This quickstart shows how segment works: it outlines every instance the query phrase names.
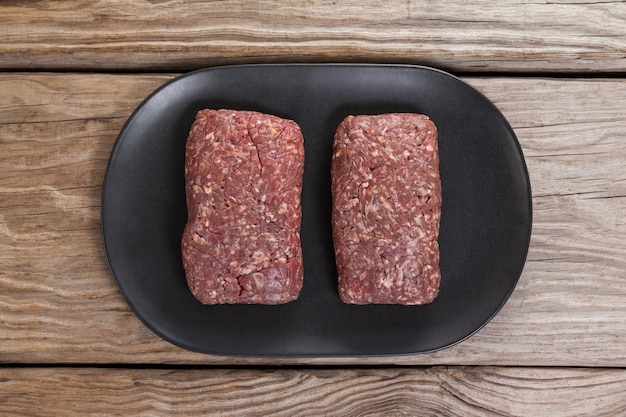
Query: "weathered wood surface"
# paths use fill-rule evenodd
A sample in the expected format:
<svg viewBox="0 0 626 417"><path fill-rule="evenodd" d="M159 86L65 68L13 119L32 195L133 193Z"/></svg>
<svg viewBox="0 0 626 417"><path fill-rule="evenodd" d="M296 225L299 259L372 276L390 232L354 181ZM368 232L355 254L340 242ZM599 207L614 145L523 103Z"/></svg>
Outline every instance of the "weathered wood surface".
<svg viewBox="0 0 626 417"><path fill-rule="evenodd" d="M0 1L0 415L22 416L149 415L270 415L609 416L626 415L626 152L626 78L587 78L583 75L626 75L626 2L573 0L480 2L394 1L236 1L69 0L69 1ZM424 64L459 73L486 74L466 79L493 100L512 124L524 151L533 185L534 227L527 265L513 296L493 321L471 338L449 349L427 355L367 358L277 359L231 358L200 355L173 346L151 333L131 312L114 283L105 261L100 234L100 192L108 157L119 130L138 103L175 73L215 65L264 62L390 62ZM286 370L288 364L341 366L322 369L307 366ZM220 369L234 365L255 365L250 368ZM541 75L556 74L572 78L546 78ZM385 368L385 365L425 365Z"/></svg>
<svg viewBox="0 0 626 417"><path fill-rule="evenodd" d="M474 367L437 367L422 369L285 370L224 370L100 369L88 368L0 369L0 414L14 416L83 416L92 415L125 416L131 415L172 416L342 416L513 416L559 417L572 416L618 416L626 414L626 370Z"/></svg>
<svg viewBox="0 0 626 417"><path fill-rule="evenodd" d="M173 75L140 75L0 73L0 363L187 363L236 364L276 363L343 364L428 364L625 367L626 359L626 187L626 80L476 77L467 79L496 103L510 121L523 147L531 178L534 202L534 229L527 265L513 296L494 320L470 339L450 349L426 355L363 359L349 358L337 359L263 360L214 357L188 352L168 344L146 329L127 307L108 270L101 242L99 216L101 186L109 154L120 128L138 103Z"/></svg>
<svg viewBox="0 0 626 417"><path fill-rule="evenodd" d="M278 0L244 1L216 1L75 0L59 2L5 1L0 3L0 69L149 70L185 70L215 65L256 62L336 62L351 61L420 63L455 71L570 72L624 72L626 65L626 5L623 1L591 1L573 0L541 1L511 0L486 3L476 0L460 2L415 0L382 2L375 0L322 1Z"/></svg>

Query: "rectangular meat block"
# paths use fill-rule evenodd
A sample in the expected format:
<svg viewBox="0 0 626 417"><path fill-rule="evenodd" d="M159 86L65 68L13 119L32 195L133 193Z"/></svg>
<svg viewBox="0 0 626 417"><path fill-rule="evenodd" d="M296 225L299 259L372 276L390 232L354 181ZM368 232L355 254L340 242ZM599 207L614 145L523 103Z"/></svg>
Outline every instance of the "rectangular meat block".
<svg viewBox="0 0 626 417"><path fill-rule="evenodd" d="M299 126L293 121L257 112L224 110L201 110L197 115L189 134L186 149L185 173L188 220L182 238L182 257L188 286L196 298L204 304L282 304L298 298L303 282L303 267L300 237L301 217L300 201L304 164L304 143Z"/></svg>
<svg viewBox="0 0 626 417"><path fill-rule="evenodd" d="M332 225L338 275L338 291L343 302L355 304L400 304L413 305L431 303L438 294L441 275L439 265L439 251L438 240L442 198L439 170L438 141L436 125L425 115L397 113L372 116L349 116L339 125L334 138L331 172L332 176Z"/></svg>

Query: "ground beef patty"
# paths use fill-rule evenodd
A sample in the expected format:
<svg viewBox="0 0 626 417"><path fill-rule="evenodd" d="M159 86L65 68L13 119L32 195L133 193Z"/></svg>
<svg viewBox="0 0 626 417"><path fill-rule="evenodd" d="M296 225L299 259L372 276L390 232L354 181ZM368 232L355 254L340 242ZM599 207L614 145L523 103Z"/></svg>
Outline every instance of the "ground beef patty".
<svg viewBox="0 0 626 417"><path fill-rule="evenodd" d="M436 126L427 116L415 114L385 114L376 116L349 116L339 125L334 138L331 174L333 206L332 217L333 236L338 272L338 290L343 302L356 304L429 304L438 294L440 279L438 238L441 209L441 186L439 172L438 142Z"/></svg>
<svg viewBox="0 0 626 417"><path fill-rule="evenodd" d="M186 149L185 173L188 220L182 238L182 255L188 286L196 298L204 304L244 303L249 304L279 304L291 301L298 297L303 283L303 268L300 238L301 212L300 201L304 162L303 136L296 122L256 112L224 110L201 110L198 114L189 134Z"/></svg>

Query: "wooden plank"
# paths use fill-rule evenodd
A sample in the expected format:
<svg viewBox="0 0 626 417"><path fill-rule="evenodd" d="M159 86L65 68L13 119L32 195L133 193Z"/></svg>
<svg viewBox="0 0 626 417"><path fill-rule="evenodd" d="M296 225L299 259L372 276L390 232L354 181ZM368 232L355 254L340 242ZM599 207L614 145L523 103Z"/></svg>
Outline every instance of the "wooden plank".
<svg viewBox="0 0 626 417"><path fill-rule="evenodd" d="M187 363L240 364L270 363L283 364L478 364L548 366L626 366L626 240L626 204L626 141L626 80L515 78L468 78L469 82L478 87L500 107L517 133L526 156L532 182L534 201L534 229L528 262L517 289L497 317L473 337L455 347L427 355L382 358L254 359L213 357L184 351L156 337L129 311L108 270L101 245L99 217L100 190L110 150L121 127L136 105L172 75L34 74L0 74L0 320L0 363Z"/></svg>
<svg viewBox="0 0 626 417"><path fill-rule="evenodd" d="M249 370L205 370L60 368L0 368L0 414L15 416L75 416L96 415L119 416L133 415L236 416L313 416L328 415L355 416L369 415L508 416L617 416L626 413L626 370L579 369L471 367L438 367L422 369L290 370L285 369Z"/></svg>
<svg viewBox="0 0 626 417"><path fill-rule="evenodd" d="M350 0L340 2L291 0L231 1L188 1L148 2L137 0L72 0L51 2L1 2L0 10L0 69L33 69L168 70L182 71L214 65L256 62L298 62L343 61L421 63L454 71L593 72L623 72L626 67L626 37L622 36L626 25L626 3L619 1L590 2L577 0L547 1L510 0L495 2L487 7L480 1L453 2L417 0L402 1Z"/></svg>

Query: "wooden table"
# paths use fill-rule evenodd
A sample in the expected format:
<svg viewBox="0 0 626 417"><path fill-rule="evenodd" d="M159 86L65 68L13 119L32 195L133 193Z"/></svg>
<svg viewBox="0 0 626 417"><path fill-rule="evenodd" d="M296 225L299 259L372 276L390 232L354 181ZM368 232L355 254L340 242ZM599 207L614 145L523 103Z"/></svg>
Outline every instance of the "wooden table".
<svg viewBox="0 0 626 417"><path fill-rule="evenodd" d="M9 416L160 415L294 415L601 416L626 415L626 54L626 6L625 2L552 1L451 2L350 0L346 1L82 1L0 2L0 347L0 414ZM533 234L527 263L516 290L499 314L473 337L449 349L423 355L363 358L256 359L209 356L182 350L157 337L140 322L125 303L106 264L100 233L100 194L107 161L119 131L135 107L156 88L180 73L216 65L263 62L353 62L425 64L457 74L480 90L502 110L521 142L532 184L534 210Z"/></svg>

